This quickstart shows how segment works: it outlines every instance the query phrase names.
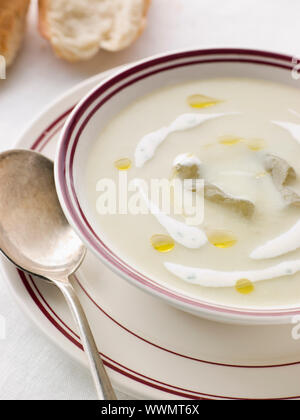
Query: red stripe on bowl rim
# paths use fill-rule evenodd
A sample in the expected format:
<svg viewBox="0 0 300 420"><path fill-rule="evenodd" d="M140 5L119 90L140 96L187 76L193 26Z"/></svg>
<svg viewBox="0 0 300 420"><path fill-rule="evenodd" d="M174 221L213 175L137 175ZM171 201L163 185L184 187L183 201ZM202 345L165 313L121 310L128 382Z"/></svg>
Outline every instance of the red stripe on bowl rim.
<svg viewBox="0 0 300 420"><path fill-rule="evenodd" d="M127 87L141 80L158 73L180 67L218 62L225 62L247 63L255 65L270 66L291 71L294 66L291 56L256 50L238 49L209 49L205 50L196 50L163 55L143 61L108 78L86 96L77 106L68 119L61 137L56 162L56 180L60 198L63 206L67 210L66 215L76 230L98 257L119 274L140 287L146 286L151 293L164 298L175 305L179 303L187 309L192 311L199 310L212 313L221 313L228 316L245 317L265 317L286 317L299 314L300 307L296 308L269 310L244 309L210 303L193 298L170 289L147 277L137 271L109 249L97 234L87 220L81 207L76 193L74 183L73 166L76 150L81 134L91 118L109 99ZM123 83L113 91L109 91L119 83ZM84 121L80 122L85 113ZM162 68L158 66L168 64ZM148 69L152 70L145 73Z"/></svg>

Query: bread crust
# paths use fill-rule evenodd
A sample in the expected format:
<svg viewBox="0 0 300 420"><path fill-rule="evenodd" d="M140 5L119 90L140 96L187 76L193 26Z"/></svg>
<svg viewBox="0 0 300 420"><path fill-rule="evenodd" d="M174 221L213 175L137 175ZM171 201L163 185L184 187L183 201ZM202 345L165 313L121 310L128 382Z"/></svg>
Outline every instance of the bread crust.
<svg viewBox="0 0 300 420"><path fill-rule="evenodd" d="M71 62L86 60L93 57L101 49L112 51L117 51L126 48L140 36L146 27L147 19L147 14L152 0L138 0L141 2L142 12L138 27L134 28L135 36L132 38L123 42L110 42L105 39L99 38L97 45L93 45L93 48L82 48L82 46L74 47L74 44L71 49L70 46L65 44L58 39L60 34L57 33L57 29L51 19L51 13L54 0L39 0L39 30L42 36L51 43L53 49L57 56ZM122 0L125 1L135 1L133 0ZM90 0L82 0L87 2ZM101 22L99 22L100 27Z"/></svg>
<svg viewBox="0 0 300 420"><path fill-rule="evenodd" d="M31 0L0 0L0 55L4 56L7 66L10 66L13 62L18 52L23 38L25 27L26 17L30 1Z"/></svg>
<svg viewBox="0 0 300 420"><path fill-rule="evenodd" d="M50 40L50 28L47 19L47 10L49 5L48 4L48 0L38 0L38 2L39 8L38 6L39 14L38 27L41 34L45 39Z"/></svg>

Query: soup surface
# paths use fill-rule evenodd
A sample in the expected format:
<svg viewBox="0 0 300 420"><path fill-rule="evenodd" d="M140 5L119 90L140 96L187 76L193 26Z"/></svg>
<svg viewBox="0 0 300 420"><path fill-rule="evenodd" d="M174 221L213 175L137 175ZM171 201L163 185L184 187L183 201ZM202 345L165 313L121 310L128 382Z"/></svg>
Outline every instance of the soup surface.
<svg viewBox="0 0 300 420"><path fill-rule="evenodd" d="M88 205L96 230L109 248L138 271L160 283L206 301L240 307L262 307L300 305L300 91L291 87L258 80L225 78L196 81L156 91L132 104L113 119L102 130L90 153L85 178ZM114 210L113 204L105 193L102 182L106 179L114 183L118 197L120 185L127 178L128 182L138 178L149 184L154 179L177 179L183 186L183 181L189 179L203 181L201 189L192 184L184 183L183 190L186 194L202 196L199 206L204 204L204 218L193 225L187 223L187 214L166 214L148 196L142 183L135 182L136 190L128 193L128 201L132 196L137 208L144 208L144 214L133 214L123 209L119 212L120 202L118 198L116 214L104 214L100 210L104 204Z"/></svg>

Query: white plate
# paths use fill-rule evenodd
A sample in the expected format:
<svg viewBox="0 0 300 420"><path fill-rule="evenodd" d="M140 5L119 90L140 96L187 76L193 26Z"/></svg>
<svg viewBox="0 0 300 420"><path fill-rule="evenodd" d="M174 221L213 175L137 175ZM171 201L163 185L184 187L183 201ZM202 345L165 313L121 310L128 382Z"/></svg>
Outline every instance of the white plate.
<svg viewBox="0 0 300 420"><path fill-rule="evenodd" d="M236 326L210 322L180 311L151 296L144 293L113 274L92 255L88 256L78 275L76 287L88 317L112 379L117 389L138 398L149 399L270 399L289 398L300 399L300 342L292 339L292 325L270 326ZM85 360L70 313L62 297L55 287L17 271L8 261L3 261L3 268L10 287L19 304L46 335L82 364ZM17 145L22 148L32 148L53 158L59 133L69 111L83 95L107 74L102 74L80 85L66 94L53 104L32 123Z"/></svg>

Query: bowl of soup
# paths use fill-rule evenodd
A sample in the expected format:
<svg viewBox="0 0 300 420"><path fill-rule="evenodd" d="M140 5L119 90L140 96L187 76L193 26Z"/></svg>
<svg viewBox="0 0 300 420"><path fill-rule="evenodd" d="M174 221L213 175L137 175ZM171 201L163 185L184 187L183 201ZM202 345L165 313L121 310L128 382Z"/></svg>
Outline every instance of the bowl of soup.
<svg viewBox="0 0 300 420"><path fill-rule="evenodd" d="M77 105L66 123L61 137L55 164L56 185L63 209L69 221L87 246L98 258L126 280L178 308L200 316L219 321L255 324L289 322L300 310L300 93L296 60L292 57L271 52L240 49L201 49L164 54L141 61L119 71L102 82Z"/></svg>

